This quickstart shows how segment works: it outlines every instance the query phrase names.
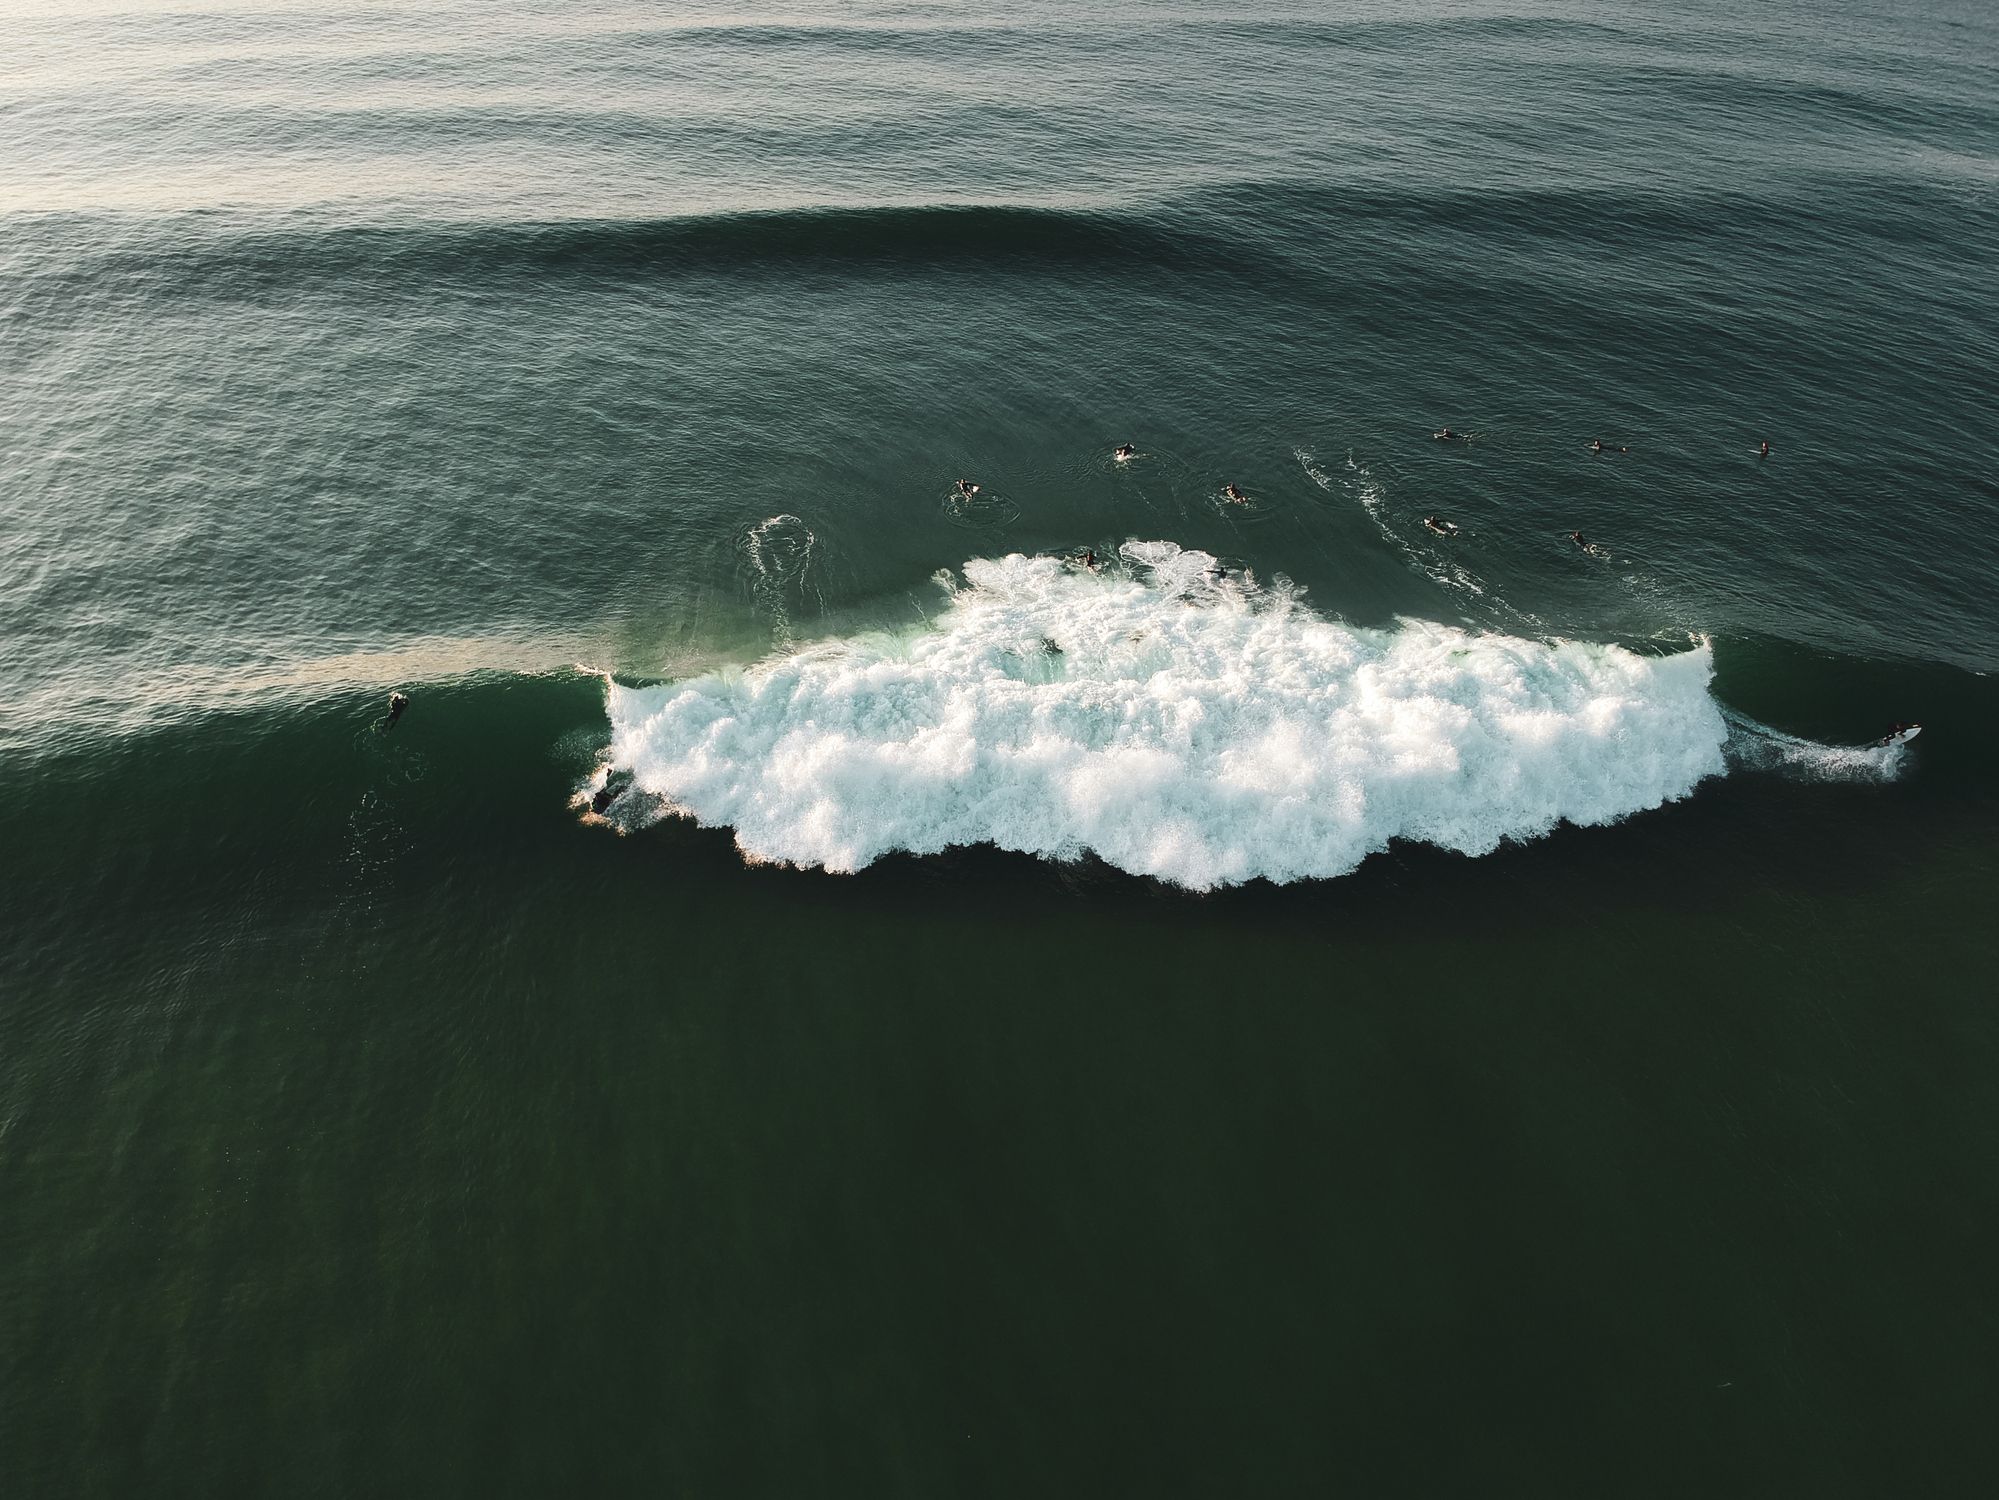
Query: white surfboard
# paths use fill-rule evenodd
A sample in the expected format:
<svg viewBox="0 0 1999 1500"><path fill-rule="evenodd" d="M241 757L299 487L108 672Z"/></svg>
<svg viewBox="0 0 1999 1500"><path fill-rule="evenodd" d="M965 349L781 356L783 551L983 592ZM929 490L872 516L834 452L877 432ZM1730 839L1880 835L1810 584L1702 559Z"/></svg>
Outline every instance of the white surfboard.
<svg viewBox="0 0 1999 1500"><path fill-rule="evenodd" d="M1883 739L1881 745L1888 747L1898 747L1906 744L1917 736L1921 731L1920 724L1914 724L1899 732Z"/></svg>

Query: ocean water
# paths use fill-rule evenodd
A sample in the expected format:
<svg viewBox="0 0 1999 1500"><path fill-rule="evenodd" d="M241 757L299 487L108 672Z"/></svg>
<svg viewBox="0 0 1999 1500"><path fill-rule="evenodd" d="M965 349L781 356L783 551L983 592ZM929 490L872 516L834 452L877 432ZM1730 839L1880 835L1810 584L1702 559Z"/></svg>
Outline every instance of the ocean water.
<svg viewBox="0 0 1999 1500"><path fill-rule="evenodd" d="M6 1494L1973 1494L1989 1486L1999 1324L1999 927L1999 538L1999 19L1979 4L1448 1L1194 6L14 3L0 9L0 1480Z"/></svg>

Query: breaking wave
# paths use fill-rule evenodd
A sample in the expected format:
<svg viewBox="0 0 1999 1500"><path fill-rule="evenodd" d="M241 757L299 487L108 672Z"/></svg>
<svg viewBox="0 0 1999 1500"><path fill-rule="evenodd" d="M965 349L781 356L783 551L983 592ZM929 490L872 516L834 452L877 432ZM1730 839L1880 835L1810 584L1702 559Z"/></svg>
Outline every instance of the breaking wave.
<svg viewBox="0 0 1999 1500"><path fill-rule="evenodd" d="M1724 772L1729 728L1708 690L1713 664L1707 645L1665 657L1576 642L1546 643L1407 620L1394 630L1361 629L1317 617L1284 584L1266 588L1227 572L1209 555L1161 542L1130 542L1101 574L1059 559L1018 555L967 563L936 618L911 629L819 644L756 666L662 686L607 688L612 738L605 770L666 810L731 829L749 859L853 872L886 855L984 843L1062 860L1091 853L1124 870L1200 890L1261 878L1279 882L1342 875L1398 838L1476 855L1562 824L1603 825L1685 795L1704 778Z"/></svg>

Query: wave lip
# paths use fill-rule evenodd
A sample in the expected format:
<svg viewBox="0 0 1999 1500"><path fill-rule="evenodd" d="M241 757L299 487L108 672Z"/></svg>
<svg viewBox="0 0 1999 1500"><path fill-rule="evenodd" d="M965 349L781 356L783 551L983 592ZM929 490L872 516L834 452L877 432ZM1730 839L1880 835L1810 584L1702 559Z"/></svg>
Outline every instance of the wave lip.
<svg viewBox="0 0 1999 1500"><path fill-rule="evenodd" d="M1213 558L1166 543L1127 543L1116 567L1096 575L1056 559L1015 556L967 563L944 611L915 631L825 643L751 668L657 687L609 687L610 763L679 814L732 829L746 857L850 873L885 855L984 843L1061 860L1091 852L1121 869L1201 891L1258 878L1279 882L1343 875L1394 839L1419 840L1474 856L1561 824L1602 825L1685 795L1705 777L1723 773L1727 726L1708 689L1714 667L1706 645L1666 658L1574 642L1543 643L1413 621L1383 632L1320 619L1284 588L1263 589L1223 574Z"/></svg>

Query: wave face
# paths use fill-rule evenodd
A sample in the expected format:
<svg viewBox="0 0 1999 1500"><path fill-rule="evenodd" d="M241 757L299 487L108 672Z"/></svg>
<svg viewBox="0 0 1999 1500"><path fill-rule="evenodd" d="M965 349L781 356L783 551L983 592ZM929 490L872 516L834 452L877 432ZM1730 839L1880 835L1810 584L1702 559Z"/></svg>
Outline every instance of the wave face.
<svg viewBox="0 0 1999 1500"><path fill-rule="evenodd" d="M1202 891L1259 878L1280 882L1342 875L1396 838L1477 855L1568 823L1601 825L1679 797L1724 768L1725 720L1708 691L1713 665L1707 647L1664 658L1582 643L1547 644L1411 621L1390 632L1355 628L1315 616L1288 589L1227 575L1209 555L1158 542L1129 544L1103 574L1043 556L968 562L945 610L915 631L825 643L757 666L670 685L609 688L610 762L644 792L706 825L731 826L746 857L850 873L895 850L921 854L981 843L1062 860L1091 853L1126 871Z"/></svg>
<svg viewBox="0 0 1999 1500"><path fill-rule="evenodd" d="M847 273L1114 267L1165 270L1277 265L1271 257L1203 230L1136 212L1010 204L942 203L699 213L657 218L326 225L302 228L191 216L135 226L108 225L81 215L41 220L39 242L15 249L1 262L10 276L64 287L131 284L151 294L244 295L317 283L396 283L412 279L485 283L495 277L628 279L670 274L754 274L774 266L836 269Z"/></svg>
<svg viewBox="0 0 1999 1500"><path fill-rule="evenodd" d="M1157 273L1322 283L1330 275L1347 287L1381 243L1436 242L1446 255L1482 254L1533 257L1549 244L1594 246L1619 255L1634 241L1658 248L1766 243L1811 210L1812 224L1845 245L1861 239L1902 247L1947 215L1975 242L1991 236L1990 207L1915 183L1773 186L1754 192L1577 186L1509 187L1320 185L1249 178L1154 196L1105 191L1086 206L1025 201L830 203L685 212L663 216L457 219L391 215L379 221L313 223L220 212L118 220L85 213L41 214L0 260L9 278L67 288L129 285L150 294L243 295L318 283L488 282L493 278L630 280L684 274L760 275L774 268L827 270L849 275L993 271Z"/></svg>

